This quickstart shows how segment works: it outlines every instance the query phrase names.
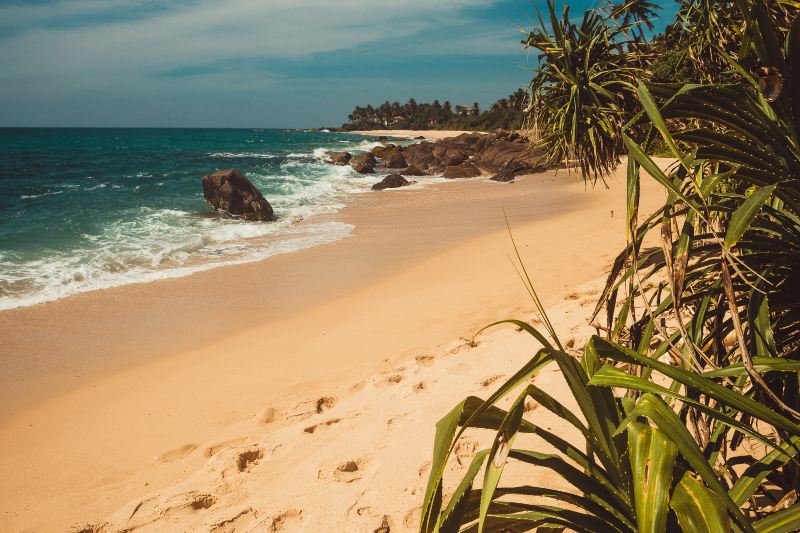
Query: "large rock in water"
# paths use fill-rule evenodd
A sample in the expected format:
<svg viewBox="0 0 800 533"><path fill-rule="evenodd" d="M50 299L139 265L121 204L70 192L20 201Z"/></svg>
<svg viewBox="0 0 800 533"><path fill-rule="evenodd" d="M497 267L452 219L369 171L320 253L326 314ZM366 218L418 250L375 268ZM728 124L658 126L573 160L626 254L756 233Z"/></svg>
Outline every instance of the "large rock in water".
<svg viewBox="0 0 800 533"><path fill-rule="evenodd" d="M358 172L363 174L374 173L374 169L377 161L374 155L369 152L358 154L351 158L349 164Z"/></svg>
<svg viewBox="0 0 800 533"><path fill-rule="evenodd" d="M409 165L406 169L401 172L402 175L407 176L422 176L427 174L422 170L413 165Z"/></svg>
<svg viewBox="0 0 800 533"><path fill-rule="evenodd" d="M389 188L396 188L406 186L412 184L401 175L399 174L390 174L380 181L372 186L372 190L383 190Z"/></svg>
<svg viewBox="0 0 800 533"><path fill-rule="evenodd" d="M342 166L347 165L352 157L351 154L345 151L346 152L333 152L329 153L329 162L332 164Z"/></svg>
<svg viewBox="0 0 800 533"><path fill-rule="evenodd" d="M448 166L443 173L443 177L450 179L470 178L480 176L481 174L481 170L473 164L469 163L465 163L457 166Z"/></svg>
<svg viewBox="0 0 800 533"><path fill-rule="evenodd" d="M218 171L202 177L203 192L205 199L215 210L224 215L251 221L265 221L274 220L274 211L269 203L252 183L248 180L238 170L232 169Z"/></svg>
<svg viewBox="0 0 800 533"><path fill-rule="evenodd" d="M407 167L407 163L404 157L400 151L395 151L387 153L383 156L383 166L387 168L403 168Z"/></svg>

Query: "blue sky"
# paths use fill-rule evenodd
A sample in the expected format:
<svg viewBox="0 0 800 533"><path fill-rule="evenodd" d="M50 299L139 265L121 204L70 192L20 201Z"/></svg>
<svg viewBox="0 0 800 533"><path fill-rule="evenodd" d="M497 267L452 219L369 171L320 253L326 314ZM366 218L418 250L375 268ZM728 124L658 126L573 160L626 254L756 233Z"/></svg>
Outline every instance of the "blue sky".
<svg viewBox="0 0 800 533"><path fill-rule="evenodd" d="M542 0L175 0L0 0L0 126L306 127L341 124L355 105L393 100L444 101L466 104L477 101L484 106L528 83L535 59L522 49L520 28L530 28L535 5L545 6ZM569 2L574 14L579 15L592 1Z"/></svg>

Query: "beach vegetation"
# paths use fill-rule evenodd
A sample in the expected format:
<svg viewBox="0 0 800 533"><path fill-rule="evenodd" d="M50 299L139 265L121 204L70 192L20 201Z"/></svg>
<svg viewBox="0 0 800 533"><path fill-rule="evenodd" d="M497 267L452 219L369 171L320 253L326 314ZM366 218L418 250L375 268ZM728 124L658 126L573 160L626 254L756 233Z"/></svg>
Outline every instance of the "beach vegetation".
<svg viewBox="0 0 800 533"><path fill-rule="evenodd" d="M376 107L370 105L356 107L348 117L348 122L341 127L345 131L368 130L374 129L417 130L435 129L442 130L489 131L499 129L516 130L522 128L530 102L529 92L523 89L518 89L509 96L496 101L487 110L482 110L477 102L453 105L448 101L441 103L437 100L431 103L419 103L412 98L405 104L387 101Z"/></svg>
<svg viewBox="0 0 800 533"><path fill-rule="evenodd" d="M539 139L552 156L579 167L589 181L605 175L627 157L627 247L616 257L592 318L597 332L578 353L564 348L517 253L518 268L536 309L541 328L524 321L506 321L526 331L542 346L529 362L487 399L464 399L437 424L433 458L420 525L422 531L523 531L535 529L585 531L716 531L787 532L800 530L800 387L800 23L798 2L749 0L730 2L683 0L670 35L654 38L646 46L630 42L623 21L592 10L578 23L549 3L550 26L541 23L531 41L543 54L533 86L538 93L562 95L559 114L533 109L544 133ZM460 436L466 431L492 431L492 446L477 452L459 485L445 497L442 481L447 460ZM572 409L535 385L536 374L552 363L557 365L570 391ZM639 215L640 180L654 178L665 191L666 201L652 214ZM505 469L554 473L566 489L534 483L508 485L501 480ZM564 422L577 440L542 427L524 407L529 398ZM657 77L654 71L660 60L640 54L671 40L688 44ZM651 157L655 147L665 150L673 162L667 166ZM610 64L620 66L617 83L604 71ZM535 94L534 102L543 107L553 105Z"/></svg>
<svg viewBox="0 0 800 533"><path fill-rule="evenodd" d="M527 36L524 45L539 52L539 64L530 86L533 97L531 120L537 144L545 150L549 159L565 163L568 168L578 168L585 177L594 181L616 168L626 151L622 138L622 129L636 111L636 80L642 77L642 69L638 61L631 59L639 53L628 49L633 45L633 38L628 35L631 25L611 23L617 16L614 11L589 10L585 12L579 23L574 22L569 7L565 5L559 14L553 0L548 0L549 16L547 21L538 13L539 26Z"/></svg>

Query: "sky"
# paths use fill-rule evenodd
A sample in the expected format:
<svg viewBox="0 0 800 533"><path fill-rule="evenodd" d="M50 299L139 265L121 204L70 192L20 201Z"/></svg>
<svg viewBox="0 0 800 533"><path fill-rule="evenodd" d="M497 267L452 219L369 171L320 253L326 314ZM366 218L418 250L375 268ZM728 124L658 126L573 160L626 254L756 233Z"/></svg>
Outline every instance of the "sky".
<svg viewBox="0 0 800 533"><path fill-rule="evenodd" d="M301 128L341 124L356 105L414 98L420 102L436 99L464 105L477 101L484 107L530 82L536 59L519 44L525 30L532 29L536 6L547 6L542 0L0 0L0 126L182 127L226 127ZM577 16L592 3L588 0L568 2Z"/></svg>

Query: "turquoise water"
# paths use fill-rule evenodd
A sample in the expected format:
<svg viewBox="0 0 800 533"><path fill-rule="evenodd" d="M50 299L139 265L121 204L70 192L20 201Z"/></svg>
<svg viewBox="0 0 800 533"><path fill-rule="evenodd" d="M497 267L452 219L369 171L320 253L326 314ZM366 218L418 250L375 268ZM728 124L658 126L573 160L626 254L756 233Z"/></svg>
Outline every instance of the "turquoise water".
<svg viewBox="0 0 800 533"><path fill-rule="evenodd" d="M314 216L340 209L351 195L366 191L380 177L359 175L350 168L328 165L321 160L327 150L365 151L376 144L361 136L335 133L247 129L40 129L0 128L0 310L61 298L77 292L184 274L222 264L250 261L346 237L353 227L337 221L314 223ZM203 199L200 177L214 170L236 166L257 186L274 207L279 220L267 224L221 219L212 212Z"/></svg>

